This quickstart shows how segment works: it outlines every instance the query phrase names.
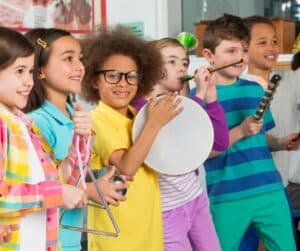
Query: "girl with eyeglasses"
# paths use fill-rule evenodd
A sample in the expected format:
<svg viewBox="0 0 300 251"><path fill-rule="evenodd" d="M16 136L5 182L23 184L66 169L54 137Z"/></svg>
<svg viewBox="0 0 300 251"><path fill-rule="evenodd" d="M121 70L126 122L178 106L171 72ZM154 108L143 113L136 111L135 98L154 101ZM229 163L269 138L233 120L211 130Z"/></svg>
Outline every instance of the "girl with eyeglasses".
<svg viewBox="0 0 300 251"><path fill-rule="evenodd" d="M83 57L80 44L69 32L58 29L38 29L30 30L26 35L27 39L34 45L35 61L33 75L35 83L31 92L29 100L24 110L32 117L53 150L55 159L59 161L65 158L69 151L69 147L76 144L78 125L79 120L82 127L87 131L91 129L91 119L89 114L77 108L74 110L69 96L81 92L81 83L84 76L85 70L82 60ZM104 176L98 179L98 183L101 188L108 203L115 206L119 205L119 201L124 201L125 197L116 192L117 189L127 188L125 184L113 184L108 181L114 174L113 169ZM77 251L81 249L81 232L67 229L61 228L59 234L62 251ZM63 224L69 226L82 227L84 223L84 212L81 208L65 211L62 221ZM88 198L96 202L101 203L93 183L87 182L84 191ZM84 137L80 143L80 156L75 152L72 153L76 159L80 158L85 159L86 155L90 152L89 146L84 148L84 142L88 144L88 137ZM61 177L63 181L77 185L71 180L66 179L69 173L62 173Z"/></svg>
<svg viewBox="0 0 300 251"><path fill-rule="evenodd" d="M176 99L176 94L169 94L157 104L151 99L147 121L135 144L131 140L131 130L136 110L129 105L136 95L142 95L149 92L161 75L161 58L159 53L156 49L149 47L147 42L140 39L126 30L119 27L113 29L103 27L93 38L88 38L83 48L86 67L86 73L83 86L83 95L86 100L92 103L98 103L97 108L92 111L93 130L96 134L92 155L91 165L96 168L102 165L104 160L108 160L111 164L115 165L122 174L126 175L129 185L126 202L121 204L118 208L111 208L120 227L120 235L117 239L92 235L88 236L89 250L103 250L160 251L164 250L163 244L162 221L159 186L156 173L143 164L145 158L158 131L169 121L182 111L178 106L181 101ZM110 228L110 223L105 217L103 211L96 208L89 208L88 215L88 226L92 228Z"/></svg>

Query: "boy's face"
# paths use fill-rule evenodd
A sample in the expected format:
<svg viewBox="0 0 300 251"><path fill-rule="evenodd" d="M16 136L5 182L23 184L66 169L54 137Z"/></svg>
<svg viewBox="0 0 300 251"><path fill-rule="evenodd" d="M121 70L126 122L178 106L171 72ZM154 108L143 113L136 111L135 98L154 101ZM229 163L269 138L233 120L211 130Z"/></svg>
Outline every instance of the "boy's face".
<svg viewBox="0 0 300 251"><path fill-rule="evenodd" d="M183 82L179 79L183 76L187 74L187 72L189 64L187 53L185 49L179 46L168 46L161 49L161 53L163 58L165 71L165 75L164 78L159 81L159 83L163 88L166 91L180 91L183 87Z"/></svg>
<svg viewBox="0 0 300 251"><path fill-rule="evenodd" d="M243 59L243 63L237 64L215 72L213 74L215 75L217 83L232 83L236 81L237 77L241 75L241 74L245 69L247 65L248 61L247 45L244 42L236 40L222 40L215 50L215 54L210 51L204 54L206 58L210 63L213 68L217 68Z"/></svg>
<svg viewBox="0 0 300 251"><path fill-rule="evenodd" d="M263 70L270 71L276 63L279 51L279 47L277 41L275 30L272 26L268 24L261 23L253 26L251 30L251 37L249 45L249 72L251 73L252 70Z"/></svg>
<svg viewBox="0 0 300 251"><path fill-rule="evenodd" d="M129 104L135 96L138 88L138 82L136 85L128 84L127 79L134 82L134 73L138 71L138 67L133 59L127 56L119 54L116 54L109 57L105 62L101 69L97 69L100 71L112 70L105 73L100 73L98 78L97 87L101 101L106 104L110 106L122 114L126 116L127 114ZM115 81L118 76L120 72L122 75L120 81ZM122 73L128 73L131 72L132 74L126 76ZM115 82L117 83L111 83Z"/></svg>

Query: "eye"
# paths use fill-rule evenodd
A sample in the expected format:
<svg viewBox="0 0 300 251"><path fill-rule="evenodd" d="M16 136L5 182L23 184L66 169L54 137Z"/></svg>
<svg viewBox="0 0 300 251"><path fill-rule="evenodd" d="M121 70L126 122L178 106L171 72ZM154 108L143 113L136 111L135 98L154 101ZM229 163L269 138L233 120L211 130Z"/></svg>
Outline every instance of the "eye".
<svg viewBox="0 0 300 251"><path fill-rule="evenodd" d="M263 40L264 41L260 41L259 40L258 45L265 46L267 43L267 41Z"/></svg>
<svg viewBox="0 0 300 251"><path fill-rule="evenodd" d="M273 39L272 42L273 45L277 45L278 44L278 40L277 39Z"/></svg>
<svg viewBox="0 0 300 251"><path fill-rule="evenodd" d="M189 63L188 62L184 62L183 65L186 69L187 68L189 67Z"/></svg>
<svg viewBox="0 0 300 251"><path fill-rule="evenodd" d="M24 69L23 68L20 68L16 69L16 73L15 71L16 75L22 75L24 73Z"/></svg>
<svg viewBox="0 0 300 251"><path fill-rule="evenodd" d="M176 60L172 59L168 60L167 62L172 65L176 65Z"/></svg>
<svg viewBox="0 0 300 251"><path fill-rule="evenodd" d="M233 48L229 49L226 51L231 54L233 54L235 51L235 49Z"/></svg>
<svg viewBox="0 0 300 251"><path fill-rule="evenodd" d="M132 72L128 73L128 74L127 78L132 80L136 80L138 78L138 74L135 72Z"/></svg>
<svg viewBox="0 0 300 251"><path fill-rule="evenodd" d="M244 53L248 53L249 50L248 47L244 48L243 51Z"/></svg>
<svg viewBox="0 0 300 251"><path fill-rule="evenodd" d="M64 61L71 62L73 61L73 56L69 56L65 57Z"/></svg>
<svg viewBox="0 0 300 251"><path fill-rule="evenodd" d="M106 77L110 79L119 79L119 75L121 75L117 72L106 72Z"/></svg>

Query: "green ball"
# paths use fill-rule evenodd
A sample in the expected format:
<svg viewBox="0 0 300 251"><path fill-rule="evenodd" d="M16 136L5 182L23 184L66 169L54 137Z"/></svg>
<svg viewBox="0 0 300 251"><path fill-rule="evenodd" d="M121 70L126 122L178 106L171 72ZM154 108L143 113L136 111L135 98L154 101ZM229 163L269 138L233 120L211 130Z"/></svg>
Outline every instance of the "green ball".
<svg viewBox="0 0 300 251"><path fill-rule="evenodd" d="M197 46L197 40L193 34L186 32L182 32L177 36L177 40L182 44L184 48L188 50L192 50L196 48Z"/></svg>

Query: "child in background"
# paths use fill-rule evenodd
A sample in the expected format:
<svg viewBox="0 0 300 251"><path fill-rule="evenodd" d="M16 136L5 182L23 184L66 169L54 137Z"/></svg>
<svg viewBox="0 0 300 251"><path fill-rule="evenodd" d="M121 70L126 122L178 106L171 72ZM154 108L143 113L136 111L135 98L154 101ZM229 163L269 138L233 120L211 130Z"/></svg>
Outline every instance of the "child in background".
<svg viewBox="0 0 300 251"><path fill-rule="evenodd" d="M136 95L143 95L149 92L161 75L161 62L159 52L128 31L121 28L110 29L103 27L98 34L88 40L84 52L87 69L83 87L83 94L85 99L90 102L99 102L98 107L92 111L93 126L96 136L91 163L95 168L102 165L101 160L108 160L112 164L118 167L119 171L131 179L127 195L126 203L122 203L118 208L111 208L120 227L120 233L117 239L92 235L88 235L89 250L120 250L124 249L132 251L163 251L162 218L159 188L156 173L142 164L154 139L161 127L182 111L178 106L182 100L176 98L176 94L170 94L157 103L152 99L150 103L147 120L141 133L134 144L131 139L131 130L136 111L129 104ZM94 228L101 226L106 229L111 225L104 218L103 212L96 208L89 208L88 215L88 226Z"/></svg>
<svg viewBox="0 0 300 251"><path fill-rule="evenodd" d="M200 183L199 171L193 171L186 174L180 175L168 175L160 174L158 178L160 187L162 204L164 233L164 245L166 251L186 251L191 250L200 251L208 251L221 250L210 213L207 196ZM153 46L160 50L164 63L164 72L163 77L155 84L154 90L151 94L156 96L162 93L166 93L181 92L185 84L180 78L187 74L189 63L187 52L177 39L170 38L165 38L151 42ZM209 71L204 68L199 68L195 75L195 81L197 88L196 95L191 98L200 105L205 105L205 108L213 123L215 139L213 149L217 151L224 151L228 145L228 133L225 115L223 109L217 101L215 85L213 83ZM133 105L139 110L147 101L147 99L139 98L135 98Z"/></svg>
<svg viewBox="0 0 300 251"><path fill-rule="evenodd" d="M276 149L271 149L273 158L280 173L284 183L287 187L291 202L293 208L300 208L299 200L300 190L300 178L299 174L300 166L297 156L300 152L292 152L293 148L280 143L284 141L284 136L292 132L289 137L297 139L299 128L299 120L300 112L299 108L300 102L300 75L296 72L288 70L280 71L273 71L278 58L279 50L275 28L273 24L268 18L259 16L251 16L244 19L245 24L250 32L249 53L249 60L248 73L255 77L260 78L265 82L268 83L273 74L278 73L282 78L271 103L271 109L276 126L268 135L272 141L278 141ZM255 232L245 237L240 250L244 250L247 246L251 246L249 238L254 240ZM258 244L253 244L252 250L257 250Z"/></svg>
<svg viewBox="0 0 300 251"><path fill-rule="evenodd" d="M240 74L244 71L248 60L247 50L249 38L249 33L241 18L230 15L225 15L208 24L203 36L203 55L211 65L220 66L243 59L243 63L223 69L213 73L218 84L217 89L218 99L225 110L230 133L230 149L205 162L205 166L207 173L207 184L211 205L211 210L216 228L221 244L222 250L227 251L238 250L241 239L250 224L254 225L267 250L291 251L295 249L289 208L281 178L272 159L270 149L276 148L269 139L266 132L275 126L269 109L264 116L263 120L255 121L253 117L265 90L256 82L239 79ZM288 140L283 141L286 147L292 142Z"/></svg>
<svg viewBox="0 0 300 251"><path fill-rule="evenodd" d="M74 136L74 127L79 119L87 127L91 126L91 119L89 114L78 109L74 112L70 99L70 94L78 94L81 90L81 84L85 71L82 61L82 57L81 47L79 43L69 32L58 29L33 29L25 35L30 40L34 47L35 51L35 65L33 73L35 83L25 110L32 117L53 150L55 159L59 161L63 160L68 154L68 150L72 142L75 146L76 133ZM117 205L119 201L126 199L114 190L126 187L126 185L116 185L109 182L109 178L113 175L113 169L108 174L98 180L107 201L113 205ZM62 251L77 251L81 249L81 232L65 229L60 229L60 237ZM64 213L63 225L82 227L84 220L84 213L83 209L74 209ZM87 183L86 193L89 199L100 202L100 198L97 197L95 187L93 183Z"/></svg>
<svg viewBox="0 0 300 251"><path fill-rule="evenodd" d="M16 31L1 27L0 32L0 151L0 225L20 224L20 229L13 232L11 240L1 245L4 250L19 250L23 251L32 250L57 250L58 208L62 206L68 209L85 206L86 199L83 191L70 185L61 183L58 178L58 173L55 164L49 155L50 151L49 147L43 140L40 133L29 118L19 110L24 108L28 100L33 84L32 76L34 61L33 48L26 38ZM91 132L83 127L79 120L77 131L81 138L85 137ZM58 168L68 169L76 160L69 158L62 162ZM32 233L36 238L32 242Z"/></svg>

